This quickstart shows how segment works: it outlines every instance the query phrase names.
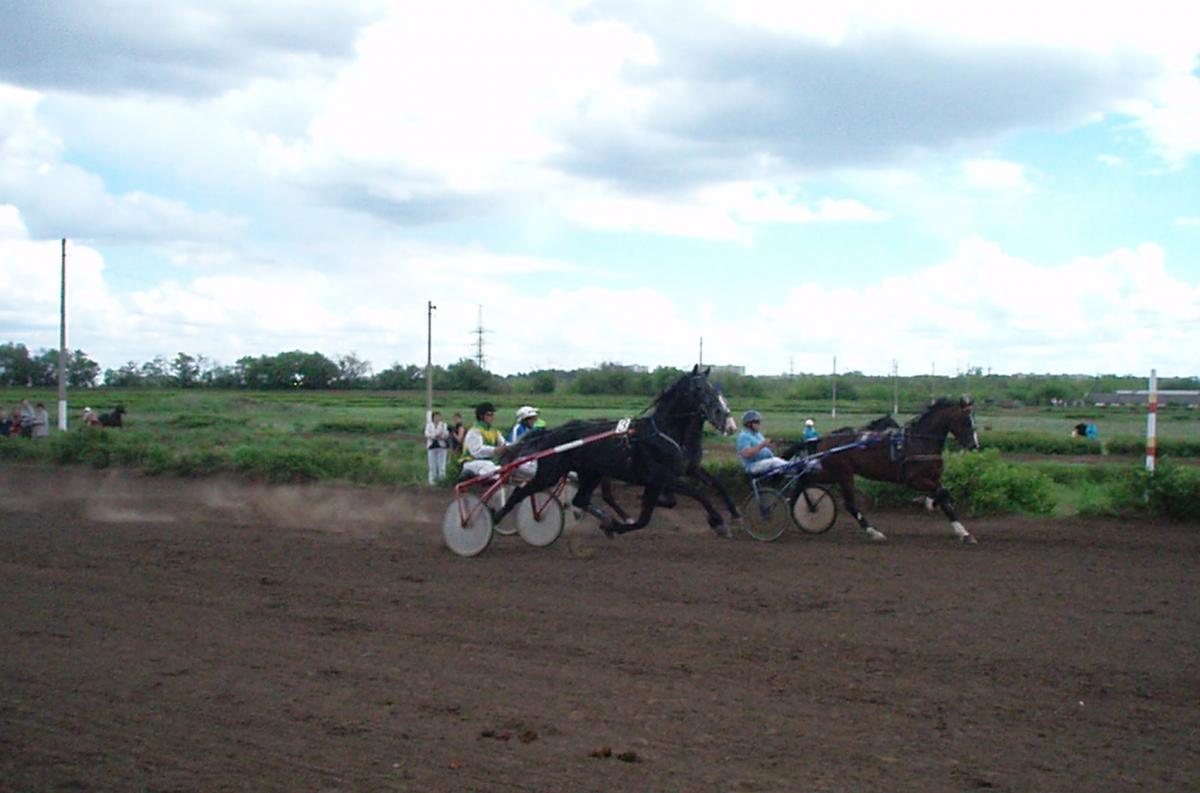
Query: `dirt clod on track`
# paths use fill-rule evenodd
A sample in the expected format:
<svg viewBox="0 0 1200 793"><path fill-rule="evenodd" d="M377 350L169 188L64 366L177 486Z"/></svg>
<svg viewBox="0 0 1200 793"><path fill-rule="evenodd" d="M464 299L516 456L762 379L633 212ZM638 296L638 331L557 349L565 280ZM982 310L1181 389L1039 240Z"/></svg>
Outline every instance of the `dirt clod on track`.
<svg viewBox="0 0 1200 793"><path fill-rule="evenodd" d="M477 559L458 559L441 546L440 527L447 491L263 486L223 479L186 481L114 473L5 466L0 481L0 791L922 791L1195 791L1200 767L1200 528L1172 524L1011 518L969 521L980 545L958 544L943 520L916 509L872 514L891 542L874 545L846 518L820 538L790 533L775 544L717 538L693 506L658 513L648 530L606 541L588 517L547 550L501 536Z"/></svg>

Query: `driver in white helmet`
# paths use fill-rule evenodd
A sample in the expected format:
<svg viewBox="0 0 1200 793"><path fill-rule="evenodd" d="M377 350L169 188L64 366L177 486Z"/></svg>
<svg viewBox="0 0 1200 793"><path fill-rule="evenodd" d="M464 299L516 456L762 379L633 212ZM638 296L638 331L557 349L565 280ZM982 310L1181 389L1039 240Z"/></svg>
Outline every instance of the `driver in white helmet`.
<svg viewBox="0 0 1200 793"><path fill-rule="evenodd" d="M535 427L539 414L537 409L529 405L525 405L518 408L516 412L516 422L511 430L509 439L511 443L516 443L528 432Z"/></svg>
<svg viewBox="0 0 1200 793"><path fill-rule="evenodd" d="M754 476L764 474L786 465L789 461L774 454L770 447L770 440L764 437L761 431L762 414L755 410L748 410L742 417L743 428L736 439L736 447L739 460L748 474Z"/></svg>

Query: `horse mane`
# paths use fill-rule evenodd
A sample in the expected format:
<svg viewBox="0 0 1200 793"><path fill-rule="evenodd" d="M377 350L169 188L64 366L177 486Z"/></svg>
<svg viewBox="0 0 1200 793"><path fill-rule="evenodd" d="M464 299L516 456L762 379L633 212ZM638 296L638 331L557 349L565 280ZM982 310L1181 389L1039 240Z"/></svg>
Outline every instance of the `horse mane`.
<svg viewBox="0 0 1200 793"><path fill-rule="evenodd" d="M915 428L930 418L935 414L947 409L971 404L969 398L964 397L961 401L950 398L942 397L935 400L923 410L920 414L909 421L906 426Z"/></svg>
<svg viewBox="0 0 1200 793"><path fill-rule="evenodd" d="M570 421L556 428L538 428L526 433L517 443L506 445L501 453L501 460L510 460L583 437L600 433L613 428L616 422L606 419L583 419Z"/></svg>

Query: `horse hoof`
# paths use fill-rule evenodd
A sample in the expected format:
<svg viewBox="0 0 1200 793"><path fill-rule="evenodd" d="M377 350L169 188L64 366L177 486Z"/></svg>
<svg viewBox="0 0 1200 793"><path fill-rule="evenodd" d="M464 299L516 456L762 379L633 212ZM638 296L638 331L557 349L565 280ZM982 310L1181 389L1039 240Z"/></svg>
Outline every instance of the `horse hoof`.
<svg viewBox="0 0 1200 793"><path fill-rule="evenodd" d="M867 531L868 537L874 542L881 543L887 540L886 536L881 532L873 528L868 528Z"/></svg>
<svg viewBox="0 0 1200 793"><path fill-rule="evenodd" d="M972 535L968 534L960 537L961 543L966 544L973 545L978 544L978 540Z"/></svg>
<svg viewBox="0 0 1200 793"><path fill-rule="evenodd" d="M732 539L733 534L729 526L723 523L711 526L711 527L718 536L725 539Z"/></svg>

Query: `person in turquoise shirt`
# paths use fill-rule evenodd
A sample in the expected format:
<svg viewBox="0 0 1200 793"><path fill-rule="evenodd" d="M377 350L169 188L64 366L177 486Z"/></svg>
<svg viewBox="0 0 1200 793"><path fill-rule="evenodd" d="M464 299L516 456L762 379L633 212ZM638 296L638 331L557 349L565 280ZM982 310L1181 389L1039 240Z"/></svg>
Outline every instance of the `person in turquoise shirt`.
<svg viewBox="0 0 1200 793"><path fill-rule="evenodd" d="M820 433L815 429L815 424L814 419L810 418L805 421L805 427L803 433L803 440L806 452L809 455L816 453L818 449L820 437Z"/></svg>
<svg viewBox="0 0 1200 793"><path fill-rule="evenodd" d="M788 464L788 460L776 456L770 447L770 440L764 437L761 431L762 417L757 410L749 410L742 417L743 428L735 440L738 458L746 472L751 475L758 475L766 473Z"/></svg>

